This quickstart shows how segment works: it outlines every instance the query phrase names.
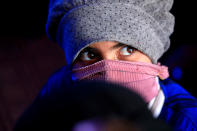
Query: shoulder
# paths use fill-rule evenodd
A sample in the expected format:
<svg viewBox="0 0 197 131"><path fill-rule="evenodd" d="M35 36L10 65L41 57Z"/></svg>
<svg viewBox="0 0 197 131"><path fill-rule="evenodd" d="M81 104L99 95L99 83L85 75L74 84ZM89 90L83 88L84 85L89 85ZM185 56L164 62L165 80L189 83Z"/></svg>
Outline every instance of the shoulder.
<svg viewBox="0 0 197 131"><path fill-rule="evenodd" d="M49 93L53 90L56 90L54 89L59 88L63 86L61 85L69 87L72 81L71 78L72 80L71 75L71 71L69 67L70 66L63 66L51 75L48 80L43 87L40 92L39 96L41 96L41 97L48 94Z"/></svg>
<svg viewBox="0 0 197 131"><path fill-rule="evenodd" d="M185 130L187 127L188 131L191 127L191 129L196 129L197 131L197 99L194 97L182 87L180 85L169 79L166 80L162 81L161 80L160 84L165 96L165 101L160 117L161 118L163 119L177 130Z"/></svg>

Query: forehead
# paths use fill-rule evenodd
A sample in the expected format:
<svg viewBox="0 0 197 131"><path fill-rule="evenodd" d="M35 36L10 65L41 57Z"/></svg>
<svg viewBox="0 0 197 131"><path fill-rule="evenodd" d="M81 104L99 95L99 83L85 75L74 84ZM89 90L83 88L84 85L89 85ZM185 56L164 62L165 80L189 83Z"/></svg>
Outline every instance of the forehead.
<svg viewBox="0 0 197 131"><path fill-rule="evenodd" d="M88 46L91 47L98 47L103 46L108 47L118 44L120 42L112 41L100 41L102 42L97 42L90 45Z"/></svg>
<svg viewBox="0 0 197 131"><path fill-rule="evenodd" d="M109 50L107 49L111 50L115 49L119 47L121 47L127 45L116 41L103 41L101 42L97 42L90 45L87 47L91 48L105 50Z"/></svg>

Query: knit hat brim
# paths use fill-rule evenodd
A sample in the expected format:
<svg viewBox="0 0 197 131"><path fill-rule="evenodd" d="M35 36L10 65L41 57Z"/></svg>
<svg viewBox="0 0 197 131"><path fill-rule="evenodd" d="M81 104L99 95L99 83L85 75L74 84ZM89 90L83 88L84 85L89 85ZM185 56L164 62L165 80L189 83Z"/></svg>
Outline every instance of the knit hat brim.
<svg viewBox="0 0 197 131"><path fill-rule="evenodd" d="M77 57L80 52L86 47L93 43L104 41L116 41L125 44L129 45L139 50L145 54L151 59L153 63L157 63L158 60L169 47L170 45L170 41L169 37L173 31L174 21L174 17L169 12L170 6L168 6L173 4L166 4L167 3L173 3L168 1L166 2L161 0L156 0L150 4L144 3L143 7L137 6L133 4L121 1L119 2L100 2L82 3L79 7L76 3L76 7L68 11L63 15L63 9L58 9L66 4L61 2L57 4L49 14L48 22L47 26L48 31L51 30L54 24L57 17L61 17L61 21L58 23L57 32L55 32L56 39L60 46L64 49L66 58L68 64L71 64ZM157 11L152 7L156 7L161 8ZM162 3L167 5L162 7ZM68 8L64 7L65 11ZM155 2L155 5L151 4ZM161 20L158 18L161 17Z"/></svg>

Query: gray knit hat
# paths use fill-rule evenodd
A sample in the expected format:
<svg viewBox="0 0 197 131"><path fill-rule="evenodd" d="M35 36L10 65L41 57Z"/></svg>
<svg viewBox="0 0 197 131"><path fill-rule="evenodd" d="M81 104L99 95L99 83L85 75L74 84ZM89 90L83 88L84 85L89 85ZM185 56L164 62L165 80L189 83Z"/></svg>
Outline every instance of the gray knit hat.
<svg viewBox="0 0 197 131"><path fill-rule="evenodd" d="M166 52L170 45L170 40L169 38L172 33L174 29L174 16L169 12L173 4L173 0L51 0L49 6L49 12L46 27L47 34L49 38L55 41L64 49L67 62L69 65L77 57L81 50L93 43L103 41L116 41L125 44L129 45L141 51L145 54L150 57L153 63L157 63L158 59Z"/></svg>

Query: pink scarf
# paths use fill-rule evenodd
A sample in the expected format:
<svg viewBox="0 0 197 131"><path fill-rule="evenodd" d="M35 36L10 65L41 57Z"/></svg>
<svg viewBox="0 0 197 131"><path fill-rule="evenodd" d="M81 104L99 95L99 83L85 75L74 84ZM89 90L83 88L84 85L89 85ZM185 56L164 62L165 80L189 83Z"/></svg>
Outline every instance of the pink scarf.
<svg viewBox="0 0 197 131"><path fill-rule="evenodd" d="M150 102L158 93L158 85L156 81L156 77L158 76L162 79L165 79L169 77L168 68L165 66L160 66L160 64L157 65L148 63L138 62L134 62L115 60L101 60L101 61L94 63L94 64L79 68L76 68L71 71L73 71L72 78L74 81L77 80L103 80L116 83L124 86L135 92L141 96L146 102Z"/></svg>

